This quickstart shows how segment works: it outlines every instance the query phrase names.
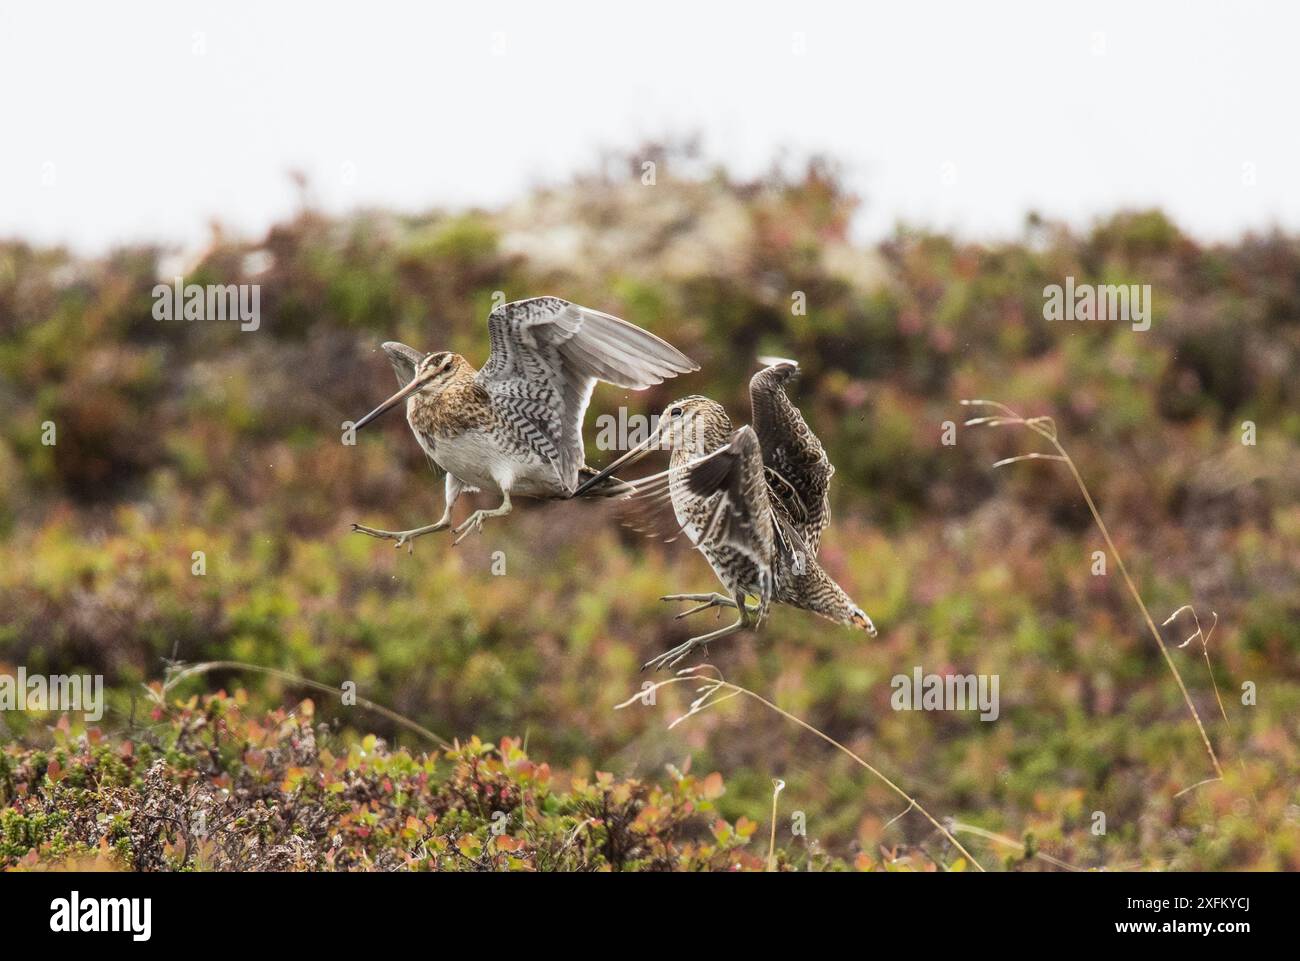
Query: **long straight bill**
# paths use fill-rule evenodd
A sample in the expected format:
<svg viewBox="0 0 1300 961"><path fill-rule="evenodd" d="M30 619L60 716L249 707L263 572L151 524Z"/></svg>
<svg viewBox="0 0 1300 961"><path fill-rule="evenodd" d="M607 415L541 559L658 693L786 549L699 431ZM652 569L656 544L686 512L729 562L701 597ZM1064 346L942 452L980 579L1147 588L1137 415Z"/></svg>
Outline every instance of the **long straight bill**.
<svg viewBox="0 0 1300 961"><path fill-rule="evenodd" d="M573 496L576 497L602 481L623 465L637 462L653 449L658 442L662 433L662 428L656 430L642 442L628 451L594 476L585 482L576 489Z"/></svg>
<svg viewBox="0 0 1300 961"><path fill-rule="evenodd" d="M354 429L360 429L400 403L409 395L418 389L421 385L420 378L413 378L411 382L397 392L391 397L355 423Z"/></svg>

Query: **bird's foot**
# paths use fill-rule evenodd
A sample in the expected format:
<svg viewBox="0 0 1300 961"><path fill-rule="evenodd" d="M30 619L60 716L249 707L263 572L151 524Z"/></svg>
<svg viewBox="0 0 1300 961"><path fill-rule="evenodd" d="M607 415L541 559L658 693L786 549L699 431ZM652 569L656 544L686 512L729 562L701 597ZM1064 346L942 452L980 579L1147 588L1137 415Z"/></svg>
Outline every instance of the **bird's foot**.
<svg viewBox="0 0 1300 961"><path fill-rule="evenodd" d="M740 631L749 626L742 614L742 618L730 625L697 637L692 638L680 645L665 652L649 661L643 666L642 670L651 669L657 670L667 667L672 667L678 663L697 647L703 647L707 651L707 646L710 642Z"/></svg>
<svg viewBox="0 0 1300 961"><path fill-rule="evenodd" d="M484 510L480 509L471 514L465 521L455 528L455 533L459 535L453 542L453 546L457 545L472 533L481 533L485 519L499 515L494 510Z"/></svg>
<svg viewBox="0 0 1300 961"><path fill-rule="evenodd" d="M736 602L731 598L715 592L713 593L663 595L660 599L664 601L683 601L704 602L697 606L676 614L674 619L681 619L717 606L719 617L723 607L736 608ZM752 615L757 615L760 609L759 605L746 604L746 611Z"/></svg>
<svg viewBox="0 0 1300 961"><path fill-rule="evenodd" d="M645 663L641 670L658 670L664 668L671 668L688 655L695 647L704 645L698 639L692 638L684 643L665 652Z"/></svg>
<svg viewBox="0 0 1300 961"><path fill-rule="evenodd" d="M408 548L408 553L413 552L414 539L425 534L447 529L451 525L445 521L441 521L434 524L419 528L403 531L390 531L377 529L358 524L352 524L352 531L361 533L381 539L391 539L395 541L395 548L399 548L405 544Z"/></svg>
<svg viewBox="0 0 1300 961"><path fill-rule="evenodd" d="M505 491L501 506L494 509L480 509L475 511L461 524L454 529L459 536L453 541L453 546L457 545L471 533L481 533L484 521L488 518L505 516L511 514L512 508L509 492Z"/></svg>
<svg viewBox="0 0 1300 961"><path fill-rule="evenodd" d="M662 601L680 601L703 602L696 606L677 614L674 619L681 619L690 615L704 611L714 607L719 607L719 616L723 607L736 607L735 602L730 598L715 592L713 593L676 594L661 596Z"/></svg>

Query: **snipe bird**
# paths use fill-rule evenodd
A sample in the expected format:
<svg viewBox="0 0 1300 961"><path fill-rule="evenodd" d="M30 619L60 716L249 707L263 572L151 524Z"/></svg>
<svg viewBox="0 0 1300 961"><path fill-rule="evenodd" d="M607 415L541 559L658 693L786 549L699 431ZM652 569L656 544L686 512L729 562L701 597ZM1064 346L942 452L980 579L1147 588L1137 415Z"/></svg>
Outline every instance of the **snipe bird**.
<svg viewBox="0 0 1300 961"><path fill-rule="evenodd" d="M821 444L783 388L799 369L794 361L764 358L765 367L750 382L753 425L734 429L723 406L703 396L688 396L669 405L651 436L584 483L576 493L604 484L613 471L655 449L671 449L668 471L632 482L638 496L669 500L678 526L704 555L730 596L714 593L666 595L664 601L690 601L699 605L676 615L680 618L712 608L735 607L740 615L733 624L689 640L651 660L644 667L672 667L696 648L762 622L772 601L806 610L877 635L871 619L819 565L817 558L821 538L830 521L828 486L834 470Z"/></svg>
<svg viewBox="0 0 1300 961"><path fill-rule="evenodd" d="M395 341L382 344L402 388L355 424L358 430L404 401L409 425L432 463L446 472L444 513L436 523L406 531L387 531L354 524L353 531L410 545L418 536L450 528L453 505L463 492L483 491L501 496L500 507L475 511L455 529L458 543L472 531L481 531L484 520L512 512L512 495L551 499L575 497L581 480L583 496L616 496L631 489L608 474L597 479L595 470L586 466L582 432L584 415L597 379L628 389L643 389L682 373L698 370L698 365L662 339L619 318L554 297L539 297L500 305L489 314L490 355L482 369L476 370L463 356L445 350L426 354Z"/></svg>

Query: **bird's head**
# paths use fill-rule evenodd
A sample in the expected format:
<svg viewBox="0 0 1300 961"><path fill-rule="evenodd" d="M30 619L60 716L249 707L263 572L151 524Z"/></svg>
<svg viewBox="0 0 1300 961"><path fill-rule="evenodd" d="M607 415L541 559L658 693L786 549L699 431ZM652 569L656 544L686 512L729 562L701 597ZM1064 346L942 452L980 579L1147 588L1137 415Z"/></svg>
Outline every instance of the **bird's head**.
<svg viewBox="0 0 1300 961"><path fill-rule="evenodd" d="M657 449L662 449L702 455L718 448L726 442L732 428L730 418L722 405L704 396L692 395L675 401L666 406L659 419Z"/></svg>
<svg viewBox="0 0 1300 961"><path fill-rule="evenodd" d="M635 463L653 450L668 450L688 455L704 455L726 445L731 429L731 422L723 406L706 397L691 394L668 405L660 416L656 427L645 440L625 453L603 470L583 483L573 495L579 495L602 481L622 466Z"/></svg>
<svg viewBox="0 0 1300 961"><path fill-rule="evenodd" d="M425 354L398 342L387 342L382 346L394 369L401 387L397 392L372 411L356 422L355 428L360 429L408 398L427 393L438 393L469 364L461 355L447 351L441 351Z"/></svg>

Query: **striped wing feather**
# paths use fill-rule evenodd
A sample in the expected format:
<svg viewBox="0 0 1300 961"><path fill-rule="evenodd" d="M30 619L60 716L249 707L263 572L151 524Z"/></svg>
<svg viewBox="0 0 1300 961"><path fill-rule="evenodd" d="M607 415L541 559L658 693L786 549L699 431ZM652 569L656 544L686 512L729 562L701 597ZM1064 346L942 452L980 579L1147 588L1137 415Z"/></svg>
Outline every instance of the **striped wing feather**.
<svg viewBox="0 0 1300 961"><path fill-rule="evenodd" d="M707 510L701 511L698 531L691 531L695 543L729 547L751 558L760 573L760 596L764 607L771 598L774 580L773 565L780 532L769 496L761 448L754 430L746 425L733 432L729 444L710 456L693 463L687 468L682 495L693 499Z"/></svg>
<svg viewBox="0 0 1300 961"><path fill-rule="evenodd" d="M577 485L579 471L585 460L581 426L597 379L629 389L643 389L699 367L669 343L619 318L553 297L540 297L501 305L492 311L488 320L491 349L489 358L475 379L487 390L499 415L526 445L553 464L561 481L571 492Z"/></svg>
<svg viewBox="0 0 1300 961"><path fill-rule="evenodd" d="M774 360L751 379L750 388L754 427L758 437L773 499L783 507L793 526L812 555L816 557L822 534L830 522L829 482L834 470L820 442L785 392L785 385L799 372L795 361Z"/></svg>

